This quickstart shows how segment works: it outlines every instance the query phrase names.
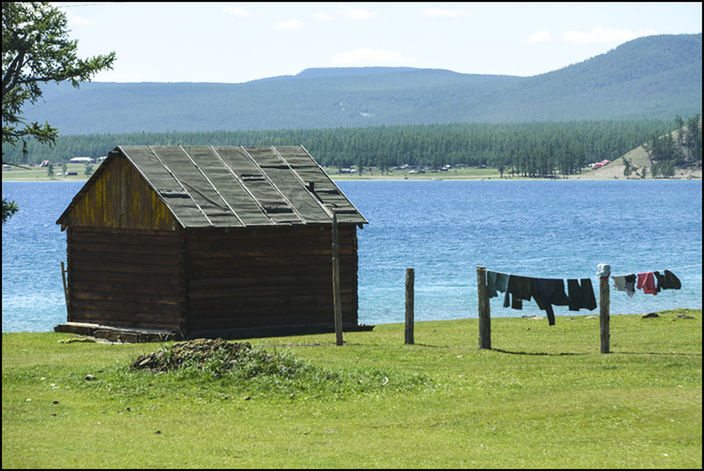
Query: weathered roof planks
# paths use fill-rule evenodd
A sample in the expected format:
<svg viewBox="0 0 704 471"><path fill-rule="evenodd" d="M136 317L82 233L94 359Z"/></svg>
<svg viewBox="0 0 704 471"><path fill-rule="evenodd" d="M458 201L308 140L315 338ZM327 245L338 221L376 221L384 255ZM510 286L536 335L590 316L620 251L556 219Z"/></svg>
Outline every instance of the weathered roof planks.
<svg viewBox="0 0 704 471"><path fill-rule="evenodd" d="M315 161L303 146L269 146L263 147L223 146L180 146L119 146L109 153L106 160L76 196L57 221L64 228L73 224L152 229L174 229L176 224L183 228L210 227L247 227L331 223L333 211L341 223L366 224L366 220ZM104 204L92 205L102 207L103 215L91 215L91 204L99 197ZM123 219L137 212L140 218L153 218L151 226L147 221L127 222ZM105 178L121 178L120 184L110 186L104 182ZM129 194L106 194L122 187L129 188ZM139 185L137 175L141 176L143 188L138 191ZM119 164L115 160L124 160L131 165ZM100 178L105 172L115 174Z"/></svg>

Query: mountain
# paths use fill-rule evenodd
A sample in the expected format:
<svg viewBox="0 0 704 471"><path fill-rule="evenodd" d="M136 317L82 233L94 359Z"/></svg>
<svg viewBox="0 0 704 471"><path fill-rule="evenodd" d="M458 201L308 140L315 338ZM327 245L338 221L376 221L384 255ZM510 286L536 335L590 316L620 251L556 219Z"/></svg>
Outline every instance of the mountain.
<svg viewBox="0 0 704 471"><path fill-rule="evenodd" d="M48 122L57 127L62 135L102 133L327 128L462 122L514 122L619 119L672 119L675 115L689 116L702 111L702 34L691 35L656 35L632 40L608 52L558 70L530 77L457 73L450 70L384 67L306 69L296 75L272 77L239 84L213 83L121 83L101 82L85 83L77 90L65 83L46 85L44 99L24 109L27 121Z"/></svg>

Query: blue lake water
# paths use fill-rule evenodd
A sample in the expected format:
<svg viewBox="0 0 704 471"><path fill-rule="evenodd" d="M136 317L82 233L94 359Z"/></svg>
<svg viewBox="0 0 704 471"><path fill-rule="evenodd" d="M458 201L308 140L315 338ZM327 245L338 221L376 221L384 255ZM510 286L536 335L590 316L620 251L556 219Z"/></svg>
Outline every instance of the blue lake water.
<svg viewBox="0 0 704 471"><path fill-rule="evenodd" d="M670 269L682 280L682 290L666 290L653 297L638 290L633 298L612 289L611 314L641 313L680 307L702 308L702 181L485 181L340 181L336 183L371 223L359 231L359 323L368 324L403 322L405 309L405 273L408 266L415 269L415 317L420 321L477 317L476 265L481 265L490 270L532 277L557 278L590 278L598 291L597 263L610 263L614 275ZM47 331L67 320L59 262L66 259L66 238L55 222L84 182L2 182L2 197L17 201L21 210L2 226L2 332ZM491 299L491 316L514 316L543 314L533 301L525 303L522 311L502 307L502 297ZM560 315L598 314L598 310L575 313L561 306L555 307L558 324Z"/></svg>

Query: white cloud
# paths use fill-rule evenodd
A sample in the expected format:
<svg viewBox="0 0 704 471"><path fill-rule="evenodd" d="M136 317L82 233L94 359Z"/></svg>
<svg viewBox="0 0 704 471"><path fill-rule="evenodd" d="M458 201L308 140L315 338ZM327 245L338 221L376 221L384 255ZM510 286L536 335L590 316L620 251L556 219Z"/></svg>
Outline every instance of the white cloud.
<svg viewBox="0 0 704 471"><path fill-rule="evenodd" d="M605 28L598 26L587 32L579 31L570 31L564 34L561 38L566 42L582 44L598 43L625 42L639 37L657 34L656 31L651 28L638 32L634 32L629 29Z"/></svg>
<svg viewBox="0 0 704 471"><path fill-rule="evenodd" d="M234 6L228 5L223 8L224 12L231 16L238 17L245 17L249 16L249 12L248 11L245 7L241 6Z"/></svg>
<svg viewBox="0 0 704 471"><path fill-rule="evenodd" d="M65 10L66 15L68 23L73 24L79 25L83 25L92 24L93 20L91 19L82 17L75 14L71 11L69 10Z"/></svg>
<svg viewBox="0 0 704 471"><path fill-rule="evenodd" d="M426 17L441 18L455 18L467 16L471 14L471 10L465 9L454 9L432 8L426 8L421 14Z"/></svg>
<svg viewBox="0 0 704 471"><path fill-rule="evenodd" d="M338 5L338 14L349 19L356 20L366 20L374 18L376 15L376 13L366 9L362 8L349 8L343 5Z"/></svg>
<svg viewBox="0 0 704 471"><path fill-rule="evenodd" d="M319 12L314 15L314 19L321 21L332 21L335 19L330 15L329 14L323 12Z"/></svg>
<svg viewBox="0 0 704 471"><path fill-rule="evenodd" d="M527 43L540 43L549 42L552 38L552 34L547 31L541 30L533 33L524 41Z"/></svg>
<svg viewBox="0 0 704 471"><path fill-rule="evenodd" d="M338 65L356 66L375 65L387 65L400 64L405 61L403 55L395 51L379 49L359 48L335 55L333 59L334 63Z"/></svg>
<svg viewBox="0 0 704 471"><path fill-rule="evenodd" d="M297 19L292 19L290 20L279 21L275 24L274 28L278 30L295 30L303 28L303 22Z"/></svg>

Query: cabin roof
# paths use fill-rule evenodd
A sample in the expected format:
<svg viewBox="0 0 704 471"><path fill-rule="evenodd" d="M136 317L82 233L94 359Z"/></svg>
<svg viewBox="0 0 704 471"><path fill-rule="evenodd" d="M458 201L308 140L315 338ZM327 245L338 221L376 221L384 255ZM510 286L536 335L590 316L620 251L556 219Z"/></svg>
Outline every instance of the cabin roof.
<svg viewBox="0 0 704 471"><path fill-rule="evenodd" d="M322 169L303 146L159 146L117 146L75 197L58 220L56 224L65 224L64 218L79 199L108 166L110 160L122 156L133 165L172 213L182 227L239 227L331 223L333 211L340 223L364 224L368 222Z"/></svg>

